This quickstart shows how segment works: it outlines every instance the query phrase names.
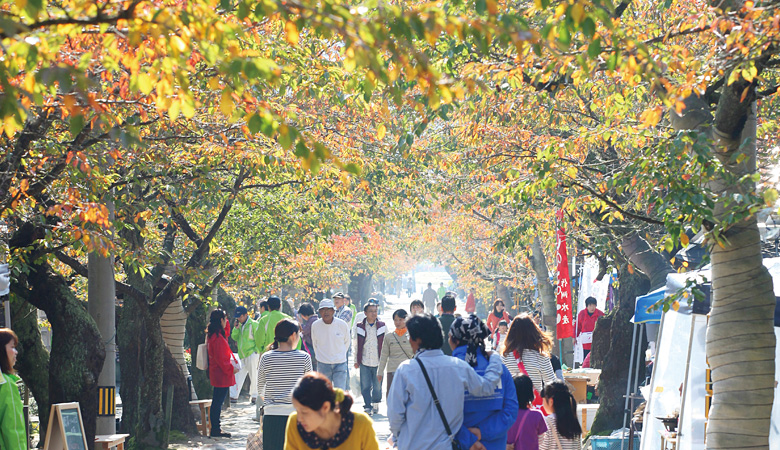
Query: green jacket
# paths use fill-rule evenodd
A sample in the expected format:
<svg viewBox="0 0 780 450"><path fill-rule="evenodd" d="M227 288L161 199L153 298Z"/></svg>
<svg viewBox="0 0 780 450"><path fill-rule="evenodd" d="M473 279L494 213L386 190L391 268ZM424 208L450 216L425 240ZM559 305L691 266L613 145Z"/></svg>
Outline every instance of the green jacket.
<svg viewBox="0 0 780 450"><path fill-rule="evenodd" d="M28 450L27 443L27 437L24 420L23 409L23 405L17 384L21 379L13 374L0 373L0 447L4 450Z"/></svg>
<svg viewBox="0 0 780 450"><path fill-rule="evenodd" d="M349 308L351 309L352 313L352 317L350 325L350 327L354 326L355 320L357 314L357 310L355 305L352 303L350 303Z"/></svg>
<svg viewBox="0 0 780 450"><path fill-rule="evenodd" d="M262 316L258 322L258 331L255 335L255 341L258 349L258 353L263 354L274 341L275 327L282 319L290 319L290 317L278 310L266 312L266 315ZM301 341L299 338L297 346L297 350L301 348Z"/></svg>
<svg viewBox="0 0 780 450"><path fill-rule="evenodd" d="M231 337L237 344L239 358L243 359L249 356L253 353L262 353L256 344L256 340L255 339L258 333L259 322L254 320L250 317L248 317L246 322L242 325L233 328L231 332Z"/></svg>

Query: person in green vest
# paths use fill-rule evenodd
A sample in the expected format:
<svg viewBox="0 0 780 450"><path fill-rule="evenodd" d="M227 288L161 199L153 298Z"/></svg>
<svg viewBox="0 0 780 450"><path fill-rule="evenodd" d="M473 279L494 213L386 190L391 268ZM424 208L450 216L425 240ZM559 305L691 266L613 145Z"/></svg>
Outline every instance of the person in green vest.
<svg viewBox="0 0 780 450"><path fill-rule="evenodd" d="M22 402L17 383L22 380L15 373L14 366L16 362L18 339L15 333L7 328L0 328L0 449L7 450L27 450L28 446Z"/></svg>
<svg viewBox="0 0 780 450"><path fill-rule="evenodd" d="M268 313L268 306L267 301L262 301L258 304L257 309L257 313L255 316L255 320L258 321Z"/></svg>
<svg viewBox="0 0 780 450"><path fill-rule="evenodd" d="M259 354L262 355L274 341L275 326L283 319L292 319L289 316L281 312L281 299L277 296L272 296L267 299L268 311L265 315L260 318L258 325L258 332L255 337ZM299 338L296 349L300 350L301 343Z"/></svg>
<svg viewBox="0 0 780 450"><path fill-rule="evenodd" d="M443 281L442 283L441 281L440 286L437 290L437 294L440 300L447 294L447 290L445 287Z"/></svg>
<svg viewBox="0 0 780 450"><path fill-rule="evenodd" d="M345 300L347 305L352 312L352 316L351 320L350 327L353 327L355 323L357 311L356 306L352 303L351 298L348 294L345 294L344 297Z"/></svg>
<svg viewBox="0 0 780 450"><path fill-rule="evenodd" d="M250 387L249 391L251 404L255 404L257 397L257 378L260 349L256 345L255 337L257 334L259 324L249 315L246 307L242 306L238 306L234 312L235 320L231 333L231 338L237 343L238 355L242 363L242 369L235 376L236 384L230 388L230 392L231 402L236 403L239 396L245 380L248 374L250 381Z"/></svg>

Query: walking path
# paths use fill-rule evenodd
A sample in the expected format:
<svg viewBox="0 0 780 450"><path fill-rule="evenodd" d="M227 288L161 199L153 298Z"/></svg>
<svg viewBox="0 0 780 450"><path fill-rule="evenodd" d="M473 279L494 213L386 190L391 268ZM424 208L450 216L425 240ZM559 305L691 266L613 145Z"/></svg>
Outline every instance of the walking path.
<svg viewBox="0 0 780 450"><path fill-rule="evenodd" d="M179 450L195 448L210 449L242 450L246 448L247 438L259 430L259 423L254 421L255 406L250 404L248 397L242 396L237 403L231 404L230 408L222 411L222 428L233 435L228 439L222 438L216 439L200 436L189 437L184 440L172 443L169 448ZM400 296L386 296L386 305L379 319L387 324L390 333L394 329L392 314L396 309L404 309L408 312L411 299L404 295ZM389 448L387 441L390 435L389 425L386 414L385 388L383 384L383 400L380 404L379 412L373 416L375 430L380 443L380 448ZM350 360L350 384L355 401L352 410L356 412L362 412L363 401L359 391L359 382L358 371L353 368L354 361ZM411 297L420 299L422 295L418 293ZM462 312L463 304L458 303L458 310Z"/></svg>

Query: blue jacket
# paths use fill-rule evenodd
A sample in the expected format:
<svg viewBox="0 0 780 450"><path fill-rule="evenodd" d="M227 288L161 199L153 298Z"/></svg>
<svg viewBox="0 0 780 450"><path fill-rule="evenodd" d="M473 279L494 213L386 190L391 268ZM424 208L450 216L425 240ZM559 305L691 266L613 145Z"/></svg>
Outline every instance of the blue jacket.
<svg viewBox="0 0 780 450"><path fill-rule="evenodd" d="M467 392L464 403L464 414L463 425L457 434L457 438L465 448L470 448L476 441L476 437L467 429L474 427L479 428L481 433L481 441L487 450L505 450L507 441L507 433L513 424L517 416L519 406L512 376L507 368L503 365L501 379L498 386L490 396L482 397L476 397ZM482 354L478 352L477 365L474 369L479 375L483 375L488 365L488 361ZM453 350L453 357L464 360L467 347L463 345Z"/></svg>

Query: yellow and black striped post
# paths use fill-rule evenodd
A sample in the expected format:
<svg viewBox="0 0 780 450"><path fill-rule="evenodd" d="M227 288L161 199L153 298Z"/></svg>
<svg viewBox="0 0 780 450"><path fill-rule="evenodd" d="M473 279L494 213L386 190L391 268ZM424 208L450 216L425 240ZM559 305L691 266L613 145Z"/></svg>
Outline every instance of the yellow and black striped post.
<svg viewBox="0 0 780 450"><path fill-rule="evenodd" d="M109 387L99 387L98 411L98 416L114 416L116 412L116 389L113 385Z"/></svg>

